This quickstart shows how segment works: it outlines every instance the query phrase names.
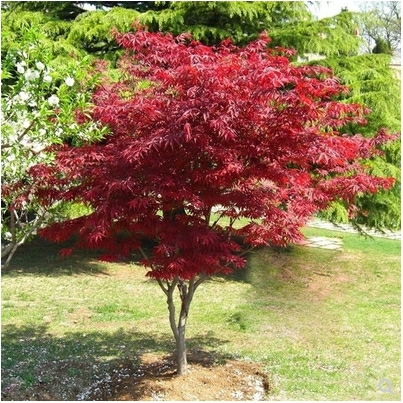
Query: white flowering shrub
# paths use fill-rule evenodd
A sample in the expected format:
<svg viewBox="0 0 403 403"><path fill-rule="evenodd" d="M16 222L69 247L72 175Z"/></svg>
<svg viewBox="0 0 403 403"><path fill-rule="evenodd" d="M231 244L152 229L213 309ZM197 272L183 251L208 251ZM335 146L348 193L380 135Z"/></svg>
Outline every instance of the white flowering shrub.
<svg viewBox="0 0 403 403"><path fill-rule="evenodd" d="M2 222L2 259L6 259L4 266L7 266L17 248L34 234L38 228L48 220L53 219L60 209L59 205L49 207L46 211L33 200L25 200L22 204L18 203L19 197L30 185L27 173L29 168L39 163L52 160L52 155L49 146L66 142L73 145L77 145L99 140L106 134L106 128L102 128L90 120L78 124L76 120L77 110L81 116L89 113L91 106L90 99L92 90L96 83L96 75L89 74L89 59L79 60L72 58L62 65L51 67L52 57L51 49L43 47L40 34L31 29L25 33L18 50L8 52L2 60L1 136Z"/></svg>

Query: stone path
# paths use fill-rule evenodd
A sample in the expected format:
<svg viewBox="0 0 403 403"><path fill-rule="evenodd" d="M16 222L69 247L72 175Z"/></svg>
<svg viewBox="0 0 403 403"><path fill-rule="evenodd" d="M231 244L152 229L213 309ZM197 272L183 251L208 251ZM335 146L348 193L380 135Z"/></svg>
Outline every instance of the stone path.
<svg viewBox="0 0 403 403"><path fill-rule="evenodd" d="M329 222L323 221L316 218L308 222L308 226L313 227L326 229L338 231L342 232L357 233L357 230L354 229L352 225L346 224L341 224L335 225ZM398 240L401 240L401 231L396 231L394 232L389 230L385 230L382 232L370 229L367 229L363 228L370 236L375 237L379 237Z"/></svg>
<svg viewBox="0 0 403 403"><path fill-rule="evenodd" d="M336 250L342 250L343 242L341 238L334 238L319 236L315 236L311 237L308 237L303 241L299 244L307 247L314 247L323 249Z"/></svg>
<svg viewBox="0 0 403 403"><path fill-rule="evenodd" d="M313 237L308 237L300 244L308 247L314 247L323 249L336 250L342 250L343 242L341 238L335 237L311 236ZM308 226L311 227L332 230L341 232L356 233L358 232L351 225L347 224L341 224L335 225L329 222L323 221L316 218L308 222ZM401 240L401 231L391 232L393 231L385 230L382 232L379 231L366 229L365 231L372 237L380 237L384 238L397 240Z"/></svg>

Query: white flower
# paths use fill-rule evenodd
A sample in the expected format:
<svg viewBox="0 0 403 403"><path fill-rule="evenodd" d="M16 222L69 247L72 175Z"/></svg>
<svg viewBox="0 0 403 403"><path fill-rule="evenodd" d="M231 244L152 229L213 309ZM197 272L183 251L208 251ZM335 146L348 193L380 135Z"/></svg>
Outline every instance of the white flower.
<svg viewBox="0 0 403 403"><path fill-rule="evenodd" d="M23 62L19 63L16 64L17 70L18 73L22 74L26 71L25 70L22 64L22 63Z"/></svg>
<svg viewBox="0 0 403 403"><path fill-rule="evenodd" d="M52 81L52 77L49 75L45 75L43 79L44 82L48 82L48 83Z"/></svg>
<svg viewBox="0 0 403 403"><path fill-rule="evenodd" d="M24 76L29 82L31 79L32 71L29 69L28 68L24 75Z"/></svg>
<svg viewBox="0 0 403 403"><path fill-rule="evenodd" d="M31 123L29 120L24 120L24 123L23 121L22 125L24 129L28 129L30 127Z"/></svg>
<svg viewBox="0 0 403 403"><path fill-rule="evenodd" d="M21 101L26 101L30 98L30 94L24 91L22 91L19 93L19 97Z"/></svg>
<svg viewBox="0 0 403 403"><path fill-rule="evenodd" d="M42 144L43 143L34 142L31 147L31 149L34 153L38 153L42 151L45 147L46 149L46 145Z"/></svg>
<svg viewBox="0 0 403 403"><path fill-rule="evenodd" d="M49 105L53 106L57 106L59 103L59 98L55 95L53 95L49 97L48 100Z"/></svg>
<svg viewBox="0 0 403 403"><path fill-rule="evenodd" d="M29 146L30 142L30 141L27 137L23 137L20 141L19 143L24 147L25 147Z"/></svg>
<svg viewBox="0 0 403 403"><path fill-rule="evenodd" d="M24 76L28 81L32 81L38 78L39 78L40 75L38 71L36 70L31 71L33 70L28 69L25 73Z"/></svg>
<svg viewBox="0 0 403 403"><path fill-rule="evenodd" d="M45 69L45 65L41 62L36 62L36 66L39 71L43 71Z"/></svg>
<svg viewBox="0 0 403 403"><path fill-rule="evenodd" d="M65 80L65 84L70 87L74 85L75 81L74 78L70 77L67 77Z"/></svg>
<svg viewBox="0 0 403 403"><path fill-rule="evenodd" d="M8 143L10 144L14 143L18 139L17 135L10 135L7 140Z"/></svg>
<svg viewBox="0 0 403 403"><path fill-rule="evenodd" d="M55 132L56 137L57 136L59 136L63 133L63 129L59 127Z"/></svg>
<svg viewBox="0 0 403 403"><path fill-rule="evenodd" d="M40 128L42 129L39 129L38 133L40 134L38 135L44 136L46 134L46 130L44 128Z"/></svg>

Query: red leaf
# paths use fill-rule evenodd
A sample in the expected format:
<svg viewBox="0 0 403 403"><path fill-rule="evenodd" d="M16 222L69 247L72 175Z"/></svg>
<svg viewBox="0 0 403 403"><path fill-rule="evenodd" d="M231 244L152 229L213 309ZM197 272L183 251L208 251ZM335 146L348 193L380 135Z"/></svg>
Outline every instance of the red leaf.
<svg viewBox="0 0 403 403"><path fill-rule="evenodd" d="M59 252L62 257L67 257L71 255L73 251L73 249L71 248L64 248L59 251L61 252Z"/></svg>
<svg viewBox="0 0 403 403"><path fill-rule="evenodd" d="M188 123L187 122L184 126L184 130L185 136L184 138L186 142L190 141L191 139L191 125Z"/></svg>
<svg viewBox="0 0 403 403"><path fill-rule="evenodd" d="M347 89L324 67L292 65L288 58L294 51L267 47L270 40L266 33L241 49L228 40L215 47L205 46L185 35L174 38L171 34L151 33L138 26L136 32L114 34L119 45L129 50L118 63L125 81L113 83L106 79L94 92L92 118L96 123L109 125L110 135L100 143L77 147L63 146L55 150L55 163L35 166L30 171L32 179L12 188L4 187L6 194L18 190L15 207L34 197L45 206L64 201L84 203L92 212L77 219L54 224L40 231L46 238L61 242L74 235L78 237L77 247L103 249L102 260L115 261L121 256L128 256L145 239L154 247L143 263L151 269L147 275L159 279L188 278L227 272L246 263L238 255L242 245L284 245L301 240L300 228L316 211L327 208L333 200L345 200L351 213L355 212L354 201L355 195L390 188L392 179L371 177L362 161L377 154L376 147L395 138L382 131L372 139L342 136L338 131L348 123L362 124L368 111L364 107L335 101ZM151 83L145 90L138 90L140 81ZM248 224L239 229L240 217ZM78 122L84 122L82 115L77 111ZM71 253L66 248L61 254Z"/></svg>

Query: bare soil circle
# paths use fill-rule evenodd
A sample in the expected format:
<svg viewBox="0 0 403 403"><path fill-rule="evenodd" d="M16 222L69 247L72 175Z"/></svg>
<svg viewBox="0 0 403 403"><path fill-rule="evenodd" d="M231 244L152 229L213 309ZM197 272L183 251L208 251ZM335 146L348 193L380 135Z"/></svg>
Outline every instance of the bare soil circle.
<svg viewBox="0 0 403 403"><path fill-rule="evenodd" d="M208 353L200 351L193 351L188 354L188 374L181 376L176 375L175 363L172 357L163 357L150 354L146 354L141 357L142 364L138 365L129 362L120 364L119 368L115 368L109 376L92 385L80 396L80 400L125 401L209 401L264 400L269 388L267 377L259 365L255 363L231 360L219 363L215 363L212 356Z"/></svg>

